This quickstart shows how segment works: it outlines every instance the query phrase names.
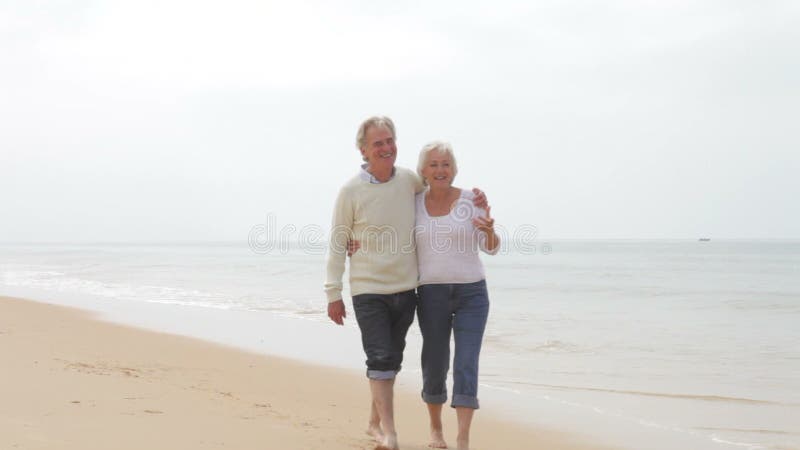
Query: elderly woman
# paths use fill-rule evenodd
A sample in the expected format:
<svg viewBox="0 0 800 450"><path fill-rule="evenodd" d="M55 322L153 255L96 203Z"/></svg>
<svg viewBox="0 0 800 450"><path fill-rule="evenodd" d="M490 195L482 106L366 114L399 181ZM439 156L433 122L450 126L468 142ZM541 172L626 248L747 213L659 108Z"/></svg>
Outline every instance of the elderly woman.
<svg viewBox="0 0 800 450"><path fill-rule="evenodd" d="M423 384L422 397L427 405L430 417L431 437L430 447L446 449L441 422L442 406L447 400L446 378L449 370L451 332L455 340L455 352L453 366L453 392L451 406L455 408L458 422L457 449L469 449L469 434L474 410L480 406L477 398L479 356L489 309L489 301L483 267L478 254L479 249L488 254L497 254L500 238L495 234L489 206L484 209L473 206L473 192L452 186L458 170L452 148L448 143L434 142L424 146L419 156L418 171L428 188L416 196L416 225L415 230L419 275L418 293L420 297L417 311L419 324L423 338L422 361Z"/></svg>

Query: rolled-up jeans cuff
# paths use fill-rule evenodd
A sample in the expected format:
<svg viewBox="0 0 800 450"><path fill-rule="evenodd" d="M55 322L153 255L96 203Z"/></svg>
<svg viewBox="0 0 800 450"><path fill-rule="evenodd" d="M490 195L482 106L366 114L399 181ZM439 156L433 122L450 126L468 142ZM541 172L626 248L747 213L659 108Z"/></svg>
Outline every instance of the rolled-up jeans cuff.
<svg viewBox="0 0 800 450"><path fill-rule="evenodd" d="M477 397L470 396L458 394L454 394L452 402L450 407L463 407L475 409L479 409L479 403Z"/></svg>
<svg viewBox="0 0 800 450"><path fill-rule="evenodd" d="M422 398L425 403L434 404L444 404L447 400L447 393L439 394L428 394L423 391L421 394Z"/></svg>
<svg viewBox="0 0 800 450"><path fill-rule="evenodd" d="M367 369L367 378L375 380L391 380L395 378L398 372L394 370L383 371L379 370L371 370Z"/></svg>

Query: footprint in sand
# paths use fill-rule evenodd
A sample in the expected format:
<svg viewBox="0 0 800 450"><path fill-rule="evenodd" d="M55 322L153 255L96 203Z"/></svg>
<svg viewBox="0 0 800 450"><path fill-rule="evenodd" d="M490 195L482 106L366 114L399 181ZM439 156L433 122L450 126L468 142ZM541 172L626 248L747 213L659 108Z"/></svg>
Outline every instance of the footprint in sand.
<svg viewBox="0 0 800 450"><path fill-rule="evenodd" d="M143 411L148 414L164 414L164 412L163 411L155 410L150 410L148 409Z"/></svg>

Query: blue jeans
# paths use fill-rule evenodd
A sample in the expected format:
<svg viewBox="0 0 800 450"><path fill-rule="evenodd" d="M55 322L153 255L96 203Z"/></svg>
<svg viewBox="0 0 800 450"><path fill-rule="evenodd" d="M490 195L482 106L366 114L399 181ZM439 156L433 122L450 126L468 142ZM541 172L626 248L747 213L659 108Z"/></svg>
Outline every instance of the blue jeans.
<svg viewBox="0 0 800 450"><path fill-rule="evenodd" d="M363 348L366 354L367 377L371 379L384 380L393 379L400 370L403 358L403 353L406 343L406 334L413 321L418 298L413 290L392 294L362 294L353 296L353 306L361 334Z"/></svg>
<svg viewBox="0 0 800 450"><path fill-rule="evenodd" d="M441 404L447 402L447 387L446 382L450 359L450 343L451 329L455 339L455 346L452 407L480 408L477 396L478 388L478 375L480 350L489 310L489 300L485 280L473 283L459 284L433 284L423 285L418 288L420 299L418 309L418 320L423 339L422 357L421 357L423 380L422 398L426 403Z"/></svg>

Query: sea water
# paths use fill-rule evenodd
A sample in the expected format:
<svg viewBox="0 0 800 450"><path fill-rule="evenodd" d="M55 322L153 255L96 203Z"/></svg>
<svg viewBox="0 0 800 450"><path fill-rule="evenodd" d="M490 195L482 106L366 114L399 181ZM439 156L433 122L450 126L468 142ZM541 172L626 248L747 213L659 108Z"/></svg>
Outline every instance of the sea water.
<svg viewBox="0 0 800 450"><path fill-rule="evenodd" d="M495 256L483 256L492 306L481 358L481 405L490 411L532 426L555 428L624 449L800 449L800 241L555 241L534 252L506 248ZM333 326L326 317L323 291L325 256L317 250L293 246L256 252L247 243L201 243L193 244L0 244L0 294L26 296L100 311L115 320L198 337L253 350L363 371L357 329L351 316L345 328ZM418 389L420 334L415 325L411 327L402 380Z"/></svg>

